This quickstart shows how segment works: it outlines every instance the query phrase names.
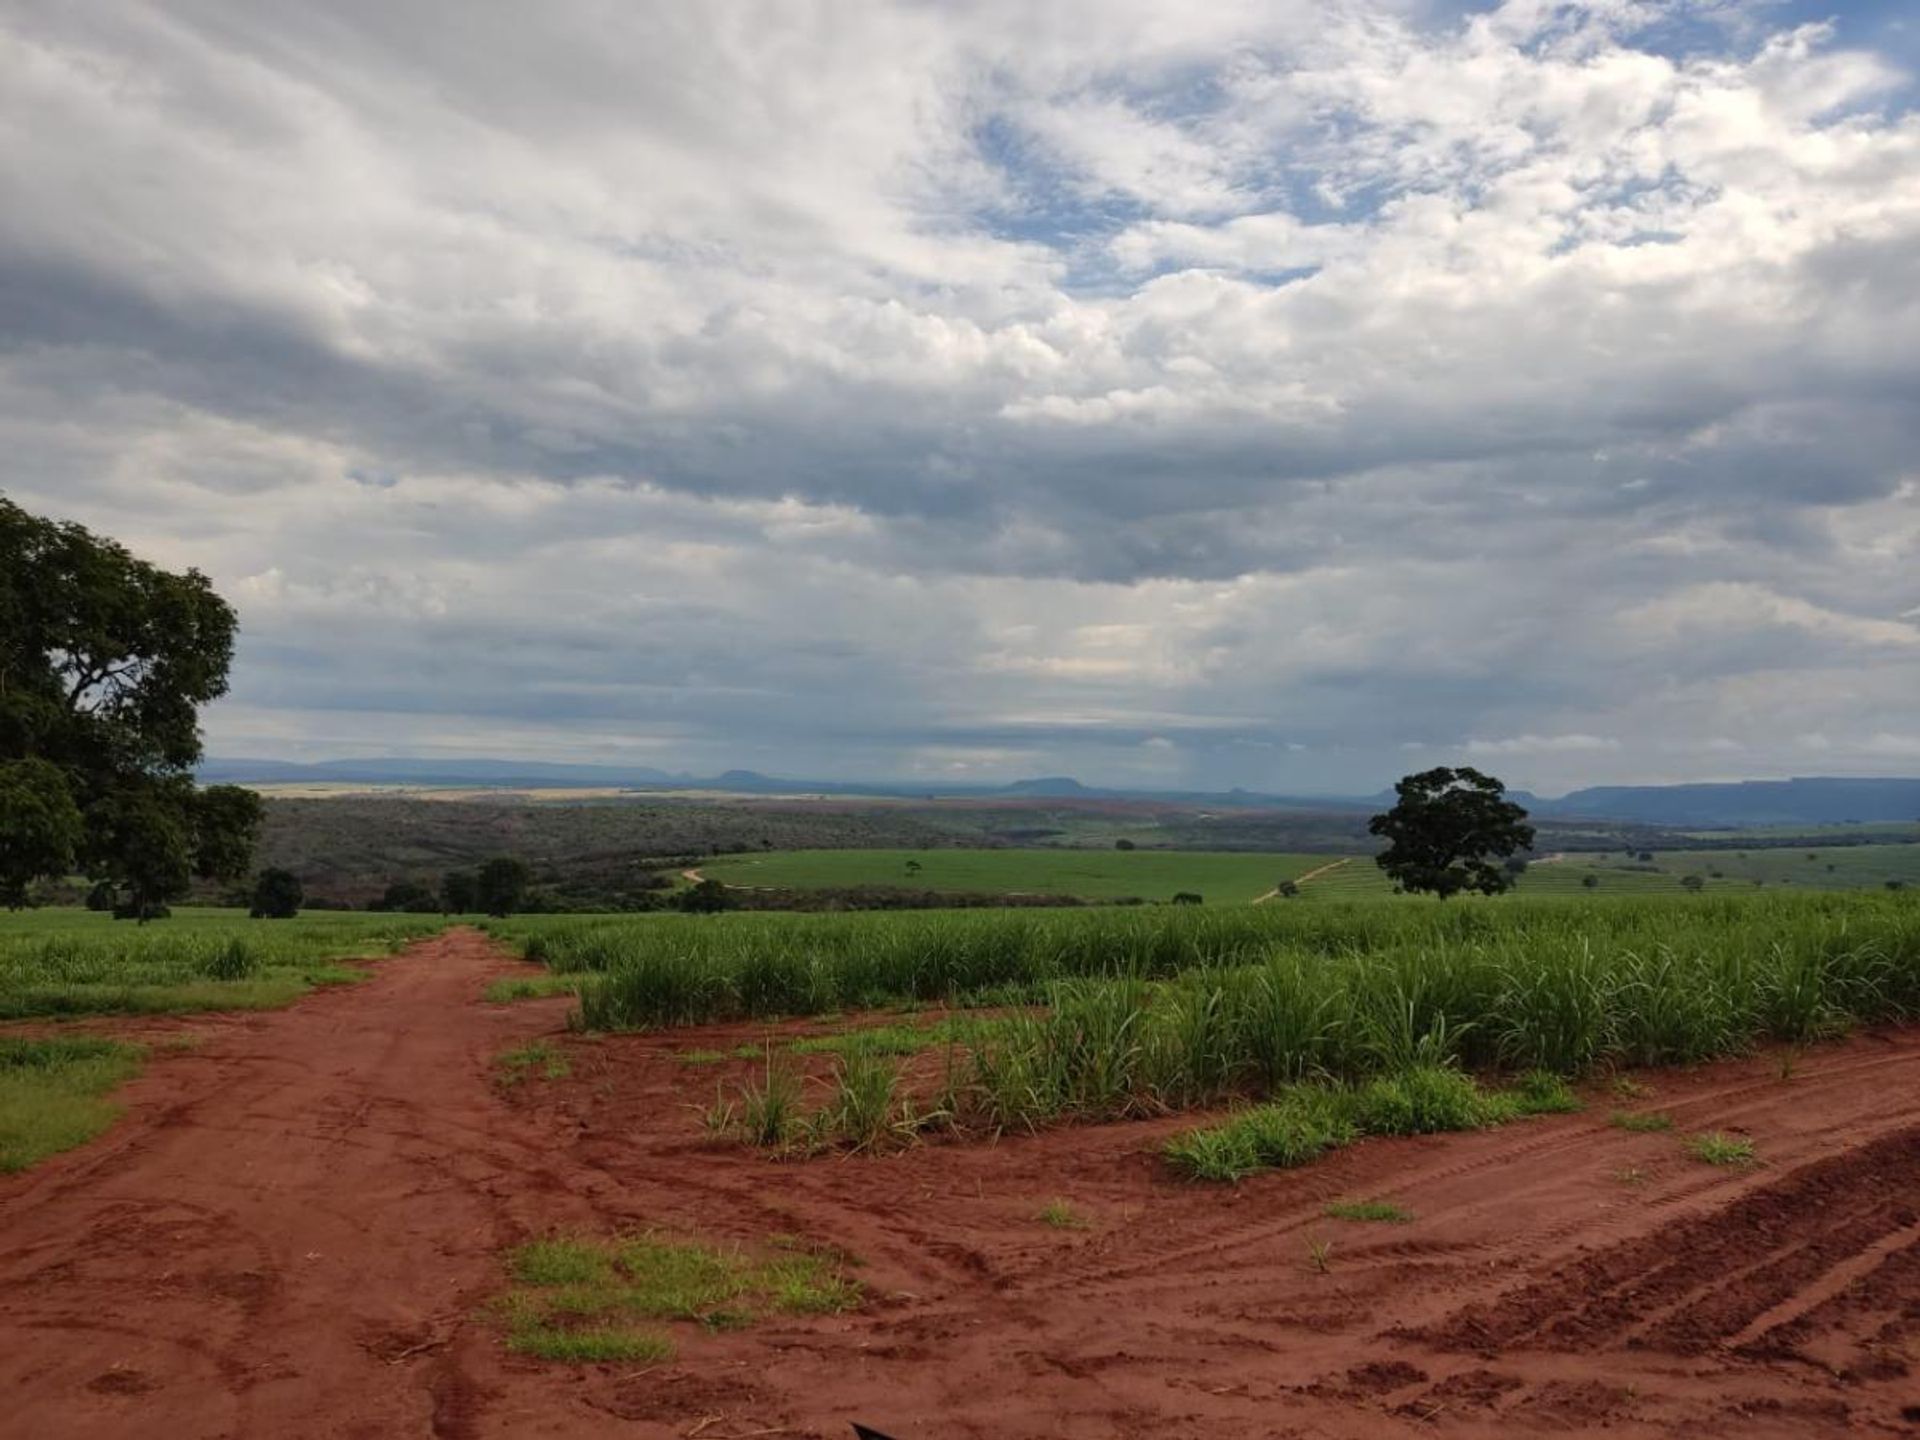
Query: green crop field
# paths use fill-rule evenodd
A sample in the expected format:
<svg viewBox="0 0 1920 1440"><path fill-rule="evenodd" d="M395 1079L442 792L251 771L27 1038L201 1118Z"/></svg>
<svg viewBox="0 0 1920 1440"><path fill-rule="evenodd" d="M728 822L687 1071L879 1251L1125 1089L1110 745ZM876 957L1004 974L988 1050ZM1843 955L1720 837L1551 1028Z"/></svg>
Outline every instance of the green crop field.
<svg viewBox="0 0 1920 1440"><path fill-rule="evenodd" d="M356 973L336 963L343 958L381 954L442 927L438 917L313 911L294 920L252 920L239 911L182 909L169 919L142 926L85 910L49 908L0 914L0 1019L107 1013L141 1013L262 1008L285 1004L316 984L351 980Z"/></svg>
<svg viewBox="0 0 1920 1440"><path fill-rule="evenodd" d="M733 886L805 890L887 886L946 892L1065 894L1097 902L1128 897L1161 902L1182 891L1201 895L1208 904L1246 904L1269 894L1284 880L1301 884L1301 901L1392 899L1392 885L1367 855L1136 850L1001 849L799 850L719 857L701 866L699 874ZM1517 883L1518 895L1608 898L1684 891L1686 876L1698 876L1706 890L1774 886L1826 890L1881 888L1891 881L1920 888L1920 844L1841 845L1823 849L1813 842L1803 847L1736 850L1661 850L1644 862L1634 852L1572 853L1536 859Z"/></svg>
<svg viewBox="0 0 1920 1440"><path fill-rule="evenodd" d="M1341 857L1303 854L1000 848L996 849L864 850L802 850L720 857L700 867L700 873L730 885L806 889L890 886L950 892L1061 894L1102 901L1132 897L1165 901L1178 892L1200 893L1207 902L1246 903Z"/></svg>
<svg viewBox="0 0 1920 1440"><path fill-rule="evenodd" d="M1598 1065L1694 1062L1771 1041L1802 1044L1862 1022L1911 1020L1920 1014L1920 900L1906 892L1805 893L1749 888L1721 893L1341 904L817 915L750 914L511 922L495 929L579 984L581 1024L590 1029L646 1029L921 1003L1002 1009L987 1024L956 1016L941 1033L951 1052L942 1092L929 1103L902 1090L901 1066L889 1047L848 1047L837 1072L840 1092L811 1117L797 1112L798 1078L769 1061L763 1088L717 1108L712 1122L782 1144L865 1146L929 1123L982 1132L1283 1097L1269 1140L1285 1155L1304 1114L1297 1086L1363 1087L1328 1101L1342 1133L1406 1133L1434 1084L1467 1124L1563 1105L1565 1093L1542 1075L1573 1075ZM1451 1068L1522 1075L1518 1098L1477 1100ZM1333 1141L1306 1135L1301 1155Z"/></svg>
<svg viewBox="0 0 1920 1440"><path fill-rule="evenodd" d="M534 917L492 926L558 974L578 976L584 1022L591 1028L638 1028L846 1010L904 1002L1029 1003L1044 999L1051 984L1069 980L1160 981L1198 971L1231 970L1289 955L1324 969L1386 958L1414 969L1456 957L1481 967L1501 958L1560 955L1572 970L1597 965L1608 955L1632 956L1634 965L1665 963L1684 952L1716 956L1715 964L1758 964L1752 957L1783 954L1789 945L1863 944L1848 927L1879 926L1904 967L1919 967L1920 904L1904 893L1795 894L1782 889L1691 895L1678 891L1637 897L1521 896L1441 902L1408 898L1396 904L1278 903L1261 906L1107 908L1055 911L940 911L796 915L763 913L586 918Z"/></svg>

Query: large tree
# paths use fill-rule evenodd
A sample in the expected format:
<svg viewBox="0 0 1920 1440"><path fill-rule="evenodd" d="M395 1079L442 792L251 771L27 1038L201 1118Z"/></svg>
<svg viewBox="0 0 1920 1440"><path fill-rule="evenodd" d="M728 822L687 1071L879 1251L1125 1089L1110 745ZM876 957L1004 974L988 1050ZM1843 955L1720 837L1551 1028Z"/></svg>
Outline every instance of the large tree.
<svg viewBox="0 0 1920 1440"><path fill-rule="evenodd" d="M77 868L124 894L123 912L146 919L186 892L193 876L232 881L246 874L261 813L259 797L236 787L195 788L190 771L201 755L198 708L225 693L236 625L234 613L198 570L169 573L82 527L39 518L0 496L0 816L0 894L13 901L34 878L61 876Z"/></svg>
<svg viewBox="0 0 1920 1440"><path fill-rule="evenodd" d="M1494 863L1531 847L1535 834L1524 808L1506 799L1502 782L1469 767L1439 768L1404 777L1395 787L1397 802L1392 809L1369 820L1369 832L1389 842L1375 860L1401 891L1436 893L1442 900L1467 889L1493 896L1512 886L1514 873Z"/></svg>
<svg viewBox="0 0 1920 1440"><path fill-rule="evenodd" d="M475 899L480 909L495 917L507 917L519 909L524 900L531 877L529 867L517 857L504 856L488 860L478 870L475 881Z"/></svg>

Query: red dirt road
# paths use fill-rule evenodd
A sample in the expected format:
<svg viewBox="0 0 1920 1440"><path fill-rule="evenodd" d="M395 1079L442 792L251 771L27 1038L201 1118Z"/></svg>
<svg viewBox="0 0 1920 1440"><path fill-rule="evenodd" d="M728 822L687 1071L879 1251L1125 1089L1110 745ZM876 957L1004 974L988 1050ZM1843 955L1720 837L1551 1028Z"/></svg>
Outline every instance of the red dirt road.
<svg viewBox="0 0 1920 1440"><path fill-rule="evenodd" d="M509 969L472 931L420 944L364 984L316 994L283 1013L198 1019L183 1028L204 1038L192 1053L163 1057L124 1093L129 1115L103 1139L0 1185L0 1380L6 1433L26 1437L467 1435L479 1393L466 1368L475 1311L499 1285L498 1248L518 1238L506 1195L552 1203L561 1217L588 1218L550 1168L545 1136L514 1118L489 1086L492 1056L552 1020L477 1003L484 978Z"/></svg>
<svg viewBox="0 0 1920 1440"><path fill-rule="evenodd" d="M929 1145L894 1157L781 1164L703 1141L696 1109L713 1095L716 1068L684 1065L673 1052L760 1039L761 1028L721 1027L660 1037L565 1040L574 1076L501 1090L489 1073L500 1049L559 1028L565 1002L482 1005L483 980L515 969L468 931L426 943L380 966L375 979L271 1015L191 1022L209 1037L194 1053L161 1058L127 1093L129 1116L103 1140L0 1185L0 1372L8 1435L187 1437L834 1436L857 1417L904 1440L1534 1434L1793 1436L1914 1434L1920 1387L1920 1032L1878 1032L1809 1054L1784 1082L1770 1058L1646 1076L1675 1133L1627 1134L1605 1123L1614 1101L1596 1090L1589 1112L1481 1134L1363 1144L1312 1167L1226 1189L1177 1185L1148 1151L1174 1122L1065 1130L991 1145ZM506 1355L484 1312L505 1246L546 1229L643 1226L751 1244L788 1232L861 1256L870 1301L860 1313L717 1334L676 1326L680 1359L654 1368L545 1366ZM1742 1173L1687 1158L1680 1137L1709 1127L1750 1132L1766 1164ZM1333 1198L1388 1198L1416 1215L1404 1226L1328 1220L1321 1209ZM1085 1230L1051 1230L1034 1218L1055 1197L1087 1218ZM1314 1240L1330 1245L1324 1274L1308 1261Z"/></svg>

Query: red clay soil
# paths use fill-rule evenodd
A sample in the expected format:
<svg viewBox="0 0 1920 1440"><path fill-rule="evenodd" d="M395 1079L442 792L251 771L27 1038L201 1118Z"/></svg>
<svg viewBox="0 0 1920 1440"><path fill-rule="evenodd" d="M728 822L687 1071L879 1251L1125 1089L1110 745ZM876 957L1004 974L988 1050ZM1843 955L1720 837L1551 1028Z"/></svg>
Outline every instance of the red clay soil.
<svg viewBox="0 0 1920 1440"><path fill-rule="evenodd" d="M1772 1058L1641 1076L1657 1094L1623 1103L1596 1089L1588 1112L1469 1135L1365 1143L1311 1167L1222 1189L1175 1183L1151 1152L1178 1121L1069 1129L987 1145L933 1144L888 1157L779 1162L705 1141L697 1110L751 1065L688 1066L673 1053L760 1038L759 1026L604 1039L560 1036L565 1001L481 1004L484 981L522 969L458 931L378 965L375 978L273 1014L194 1021L199 1048L161 1056L125 1094L129 1114L105 1139L0 1184L0 1432L24 1436L645 1437L849 1436L855 1418L901 1439L1553 1434L1799 1436L1916 1433L1920 1400L1920 1032L1877 1032L1807 1054L1785 1081ZM754 1245L784 1232L858 1255L869 1301L858 1313L716 1333L679 1325L679 1359L653 1366L550 1366L508 1355L485 1307L502 1286L501 1250L535 1233L644 1228ZM539 1034L556 1038L573 1060L570 1079L500 1086L493 1057ZM1682 1137L1709 1128L1750 1134L1764 1164L1726 1171L1688 1157ZM1329 1200L1388 1199L1415 1214L1407 1225L1327 1220ZM1673 1134L1628 1134L1605 1120L1616 1104L1672 1113ZM1059 1198L1088 1220L1086 1229L1050 1229L1036 1214Z"/></svg>

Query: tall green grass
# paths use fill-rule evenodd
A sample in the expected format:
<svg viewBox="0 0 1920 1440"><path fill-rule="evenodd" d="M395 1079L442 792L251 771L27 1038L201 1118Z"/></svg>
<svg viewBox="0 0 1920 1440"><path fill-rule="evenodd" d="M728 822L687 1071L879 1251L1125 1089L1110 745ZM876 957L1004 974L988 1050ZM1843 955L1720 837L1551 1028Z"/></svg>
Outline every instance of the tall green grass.
<svg viewBox="0 0 1920 1440"><path fill-rule="evenodd" d="M1301 1084L1364 1086L1410 1074L1497 1072L1526 1074L1513 1102L1528 1113L1569 1107L1573 1099L1553 1080L1603 1063L1685 1063L1738 1052L1764 1040L1803 1042L1864 1022L1920 1016L1920 907L1905 898L1858 895L1712 901L1474 906L1383 922L1374 906L1345 934L1324 919L1274 923L1252 961L1245 933L1211 951L1193 945L1194 967L1172 971L1116 959L1115 974L1027 980L1020 991L1037 1002L956 1039L935 1114L958 1129L999 1131L1055 1122L1157 1114L1282 1094ZM587 1017L628 1016L647 991L626 989L632 964L696 981L711 1003L670 1013L719 1018L748 1004L738 978L754 972L755 958L712 949L702 954L641 954L588 982L582 1002L599 990L606 1005ZM844 974L875 984L871 955L817 952L806 961L816 988L833 991ZM1057 976L1062 953L1096 970L1093 926L1036 955L1032 973ZM865 1134L883 1079L860 1074ZM830 1138L834 1125L810 1122L809 1141ZM1283 1129L1306 1135L1289 1111Z"/></svg>
<svg viewBox="0 0 1920 1440"><path fill-rule="evenodd" d="M1857 893L1410 904L1083 911L818 915L647 916L509 928L528 956L581 981L580 1021L589 1029L640 1029L854 1009L913 1001L1020 1004L1048 1002L1063 981L1160 982L1165 1023L1181 1028L1197 1085L1212 1087L1211 1071L1251 1071L1268 1086L1346 1061L1360 1047L1388 1059L1434 1042L1470 1061L1571 1071L1605 1058L1658 1062L1720 1055L1762 1036L1802 1041L1858 1021L1920 1013L1920 901L1908 895Z"/></svg>
<svg viewBox="0 0 1920 1440"><path fill-rule="evenodd" d="M260 1008L285 1004L318 983L351 979L353 974L334 963L344 957L381 954L442 928L438 918L384 915L321 914L288 921L256 921L231 911L184 912L171 919L141 927L85 912L51 910L8 916L0 927L0 1020L68 1015Z"/></svg>

